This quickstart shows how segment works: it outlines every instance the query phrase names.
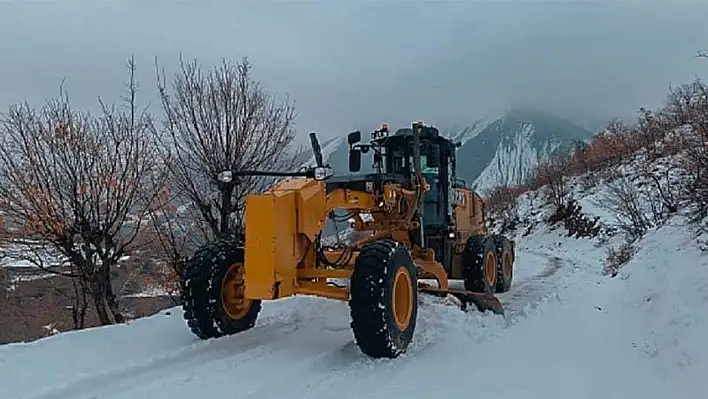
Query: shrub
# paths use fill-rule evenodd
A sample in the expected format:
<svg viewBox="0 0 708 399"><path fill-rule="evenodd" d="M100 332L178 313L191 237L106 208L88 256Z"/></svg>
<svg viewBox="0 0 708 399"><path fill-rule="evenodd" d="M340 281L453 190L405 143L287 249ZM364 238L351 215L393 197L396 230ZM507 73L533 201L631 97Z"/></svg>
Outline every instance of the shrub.
<svg viewBox="0 0 708 399"><path fill-rule="evenodd" d="M633 240L644 235L651 226L651 222L646 216L641 194L638 189L638 187L626 178L622 178L608 186L610 192L605 198L606 203L605 207L609 210L614 213L619 227L627 234L629 240Z"/></svg>
<svg viewBox="0 0 708 399"><path fill-rule="evenodd" d="M525 191L525 187L517 187L505 185L501 185L496 187L489 192L484 200L485 208L488 213L488 219L492 222L500 225L501 233L511 230L515 230L519 222L518 203L518 197Z"/></svg>
<svg viewBox="0 0 708 399"><path fill-rule="evenodd" d="M601 227L599 223L599 217L590 218L582 212L582 206L572 199L567 202L569 203L557 207L554 213L550 215L546 222L550 225L554 225L562 221L569 237L575 236L576 238L587 237L595 237L600 233Z"/></svg>
<svg viewBox="0 0 708 399"><path fill-rule="evenodd" d="M617 248L612 247L607 250L606 255L605 263L603 271L606 274L615 277L618 273L619 269L630 261L633 255L635 250L631 243L625 242Z"/></svg>

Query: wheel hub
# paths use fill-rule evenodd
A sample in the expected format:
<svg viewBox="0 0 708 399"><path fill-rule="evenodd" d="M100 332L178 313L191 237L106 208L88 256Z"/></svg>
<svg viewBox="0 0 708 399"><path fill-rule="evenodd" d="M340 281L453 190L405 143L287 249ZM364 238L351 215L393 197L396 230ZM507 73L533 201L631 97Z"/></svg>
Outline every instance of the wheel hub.
<svg viewBox="0 0 708 399"><path fill-rule="evenodd" d="M231 319L239 319L245 316L248 312L253 302L249 299L245 298L245 289L243 275L243 269L242 264L237 263L230 266L222 282L221 293L221 298L224 310Z"/></svg>
<svg viewBox="0 0 708 399"><path fill-rule="evenodd" d="M496 282L496 260L494 254L490 252L487 255L485 263L486 275L487 280L490 286L493 286Z"/></svg>
<svg viewBox="0 0 708 399"><path fill-rule="evenodd" d="M512 263L511 256L509 253L505 253L503 259L502 267L504 276L506 280L510 279L512 272Z"/></svg>
<svg viewBox="0 0 708 399"><path fill-rule="evenodd" d="M406 330L410 324L413 311L413 290L411 277L405 268L399 268L394 278L392 291L393 295L393 312L394 320L399 329Z"/></svg>

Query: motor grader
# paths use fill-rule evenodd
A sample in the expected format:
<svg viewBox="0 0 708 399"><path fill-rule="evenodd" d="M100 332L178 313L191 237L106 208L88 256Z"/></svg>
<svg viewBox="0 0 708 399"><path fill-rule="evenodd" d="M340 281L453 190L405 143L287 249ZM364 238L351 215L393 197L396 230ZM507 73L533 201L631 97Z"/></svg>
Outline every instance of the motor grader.
<svg viewBox="0 0 708 399"><path fill-rule="evenodd" d="M352 333L361 351L369 356L394 358L406 350L413 337L418 309L418 293L458 297L462 306L472 303L480 310L503 314L503 308L493 293L507 291L511 287L515 254L514 242L502 236L487 234L484 221L484 205L480 197L456 176L456 149L460 146L441 136L436 128L417 122L390 135L386 124L372 132L370 142L362 144L360 131L348 134L350 174L334 176L324 163L315 133L310 133L316 165L297 172L240 171L220 174L217 179L225 181L251 174L286 176L265 193L248 195L245 204L245 236L242 245L221 238L201 247L187 263L183 279L183 302L184 316L193 333L204 340L239 333L254 326L263 302L303 294L349 302ZM358 238L348 243L324 244L323 227L329 218L339 223L349 221ZM373 173L361 173L362 154L373 153ZM463 280L464 288L450 288L450 280Z"/></svg>

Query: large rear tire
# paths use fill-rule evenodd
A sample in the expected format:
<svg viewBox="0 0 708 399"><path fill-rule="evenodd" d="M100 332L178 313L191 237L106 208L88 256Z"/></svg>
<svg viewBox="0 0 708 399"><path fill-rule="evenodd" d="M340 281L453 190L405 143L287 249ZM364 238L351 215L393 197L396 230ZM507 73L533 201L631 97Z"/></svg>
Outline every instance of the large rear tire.
<svg viewBox="0 0 708 399"><path fill-rule="evenodd" d="M412 339L416 325L417 311L417 274L409 250L405 245L390 239L382 239L365 245L356 260L350 283L350 299L351 325L357 345L364 354L376 358L394 358L406 351Z"/></svg>
<svg viewBox="0 0 708 399"><path fill-rule="evenodd" d="M244 298L243 264L244 260L244 250L231 241L219 240L202 246L186 264L183 279L183 305L184 317L191 331L200 338L205 339L216 338L241 332L253 328L261 308L261 301Z"/></svg>
<svg viewBox="0 0 708 399"><path fill-rule="evenodd" d="M513 266L515 258L511 242L508 238L500 235L493 236L497 258L497 283L495 288L497 293L503 293L508 291L511 289L513 277Z"/></svg>
<svg viewBox="0 0 708 399"><path fill-rule="evenodd" d="M486 293L494 293L497 281L497 260L496 249L492 237L482 236L472 236L468 238L462 257L462 272L465 289L473 292Z"/></svg>

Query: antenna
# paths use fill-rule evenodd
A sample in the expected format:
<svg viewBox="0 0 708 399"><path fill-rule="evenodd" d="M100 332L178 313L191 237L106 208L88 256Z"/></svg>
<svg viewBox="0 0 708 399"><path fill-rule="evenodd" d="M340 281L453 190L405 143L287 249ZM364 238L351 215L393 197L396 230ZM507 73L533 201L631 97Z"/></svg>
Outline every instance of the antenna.
<svg viewBox="0 0 708 399"><path fill-rule="evenodd" d="M321 167L324 166L323 163L321 148L315 132L310 132L309 135L317 167Z"/></svg>

